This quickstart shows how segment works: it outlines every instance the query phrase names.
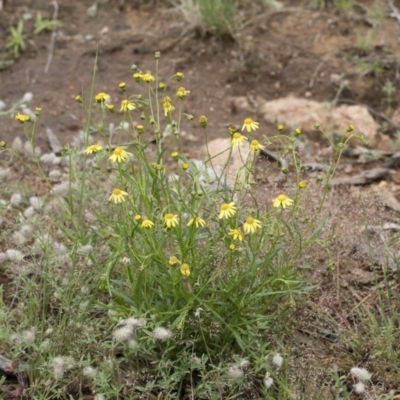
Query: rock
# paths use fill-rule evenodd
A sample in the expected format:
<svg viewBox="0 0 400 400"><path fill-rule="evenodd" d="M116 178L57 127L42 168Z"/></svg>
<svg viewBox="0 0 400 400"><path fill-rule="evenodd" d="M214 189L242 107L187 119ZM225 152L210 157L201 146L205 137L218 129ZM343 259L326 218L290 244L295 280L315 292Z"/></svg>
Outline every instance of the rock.
<svg viewBox="0 0 400 400"><path fill-rule="evenodd" d="M290 96L276 100L268 101L259 107L259 111L267 122L275 124L280 123L291 126L302 128L303 132L307 134L311 134L311 138L318 139L322 136L314 129L314 124L318 123L325 132L336 132L348 138L347 128L351 123L355 128L354 133L358 133L364 135L366 139L373 146L377 143L379 126L369 113L366 107L358 105L342 105L332 110L328 107L327 103L321 103L313 100L297 98ZM359 140L354 140L351 144L360 144Z"/></svg>
<svg viewBox="0 0 400 400"><path fill-rule="evenodd" d="M247 159L248 159L250 151L249 146L247 143L237 147L236 146L232 147L232 151L230 151L231 145L231 138L220 138L210 141L208 144L208 153L205 145L204 148L204 153L207 161L209 153L210 157L210 161L206 163L207 166L211 166L219 177L223 172L226 176L223 179L229 187L233 188L235 184L237 175L239 174L238 182L244 183L246 172L244 167Z"/></svg>

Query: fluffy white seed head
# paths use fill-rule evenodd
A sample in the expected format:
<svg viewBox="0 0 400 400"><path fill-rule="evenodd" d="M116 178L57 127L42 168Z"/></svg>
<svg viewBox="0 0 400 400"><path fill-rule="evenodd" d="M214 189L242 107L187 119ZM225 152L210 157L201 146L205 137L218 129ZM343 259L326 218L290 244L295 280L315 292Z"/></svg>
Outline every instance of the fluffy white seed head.
<svg viewBox="0 0 400 400"><path fill-rule="evenodd" d="M366 368L354 367L350 370L351 375L356 379L361 382L369 381L371 379L372 375Z"/></svg>
<svg viewBox="0 0 400 400"><path fill-rule="evenodd" d="M6 255L9 260L16 263L20 263L24 258L24 254L20 251L15 249L9 249L6 251Z"/></svg>
<svg viewBox="0 0 400 400"><path fill-rule="evenodd" d="M364 394L366 389L365 384L362 382L357 382L353 387L355 393L361 395L359 394Z"/></svg>
<svg viewBox="0 0 400 400"><path fill-rule="evenodd" d="M172 333L170 330L163 327L158 327L154 329L153 334L155 339L159 340L164 341L172 337Z"/></svg>
<svg viewBox="0 0 400 400"><path fill-rule="evenodd" d="M272 386L274 382L273 378L269 376L266 376L264 380L264 384L266 389L270 389Z"/></svg>
<svg viewBox="0 0 400 400"><path fill-rule="evenodd" d="M13 149L19 153L22 153L24 148L23 143L20 137L15 137L11 145Z"/></svg>
<svg viewBox="0 0 400 400"><path fill-rule="evenodd" d="M17 231L19 232L15 232L12 234L12 238L13 242L19 246L21 246L26 243L27 239L21 232Z"/></svg>
<svg viewBox="0 0 400 400"><path fill-rule="evenodd" d="M273 366L277 369L279 370L282 367L283 363L283 357L278 353L273 357L272 362Z"/></svg>
<svg viewBox="0 0 400 400"><path fill-rule="evenodd" d="M235 365L232 366L228 368L227 375L232 379L239 379L243 377L244 376L244 372L243 371L239 366Z"/></svg>
<svg viewBox="0 0 400 400"><path fill-rule="evenodd" d="M91 379L94 379L96 377L97 373L97 369L91 366L88 366L83 368L82 373L83 375Z"/></svg>
<svg viewBox="0 0 400 400"><path fill-rule="evenodd" d="M27 344L31 344L35 342L35 329L33 326L32 328L28 330L24 330L21 334L21 340L22 342Z"/></svg>
<svg viewBox="0 0 400 400"><path fill-rule="evenodd" d="M117 327L114 331L113 335L115 340L118 342L125 342L133 338L134 332L133 326L129 325L124 325L126 326Z"/></svg>
<svg viewBox="0 0 400 400"><path fill-rule="evenodd" d="M24 214L25 218L29 219L32 218L35 213L35 209L31 206L29 206L29 207L25 209Z"/></svg>
<svg viewBox="0 0 400 400"><path fill-rule="evenodd" d="M31 101L33 97L33 94L30 92L26 92L23 97L22 100L22 102L26 103Z"/></svg>
<svg viewBox="0 0 400 400"><path fill-rule="evenodd" d="M13 205L19 205L21 203L22 199L22 197L20 193L15 193L11 196L10 203Z"/></svg>
<svg viewBox="0 0 400 400"><path fill-rule="evenodd" d="M43 199L40 198L35 196L33 196L29 198L30 204L35 210L39 210L43 205L44 203Z"/></svg>
<svg viewBox="0 0 400 400"><path fill-rule="evenodd" d="M53 358L51 362L53 369L53 374L56 379L58 379L62 378L65 370L65 361L64 357L60 356L57 356Z"/></svg>

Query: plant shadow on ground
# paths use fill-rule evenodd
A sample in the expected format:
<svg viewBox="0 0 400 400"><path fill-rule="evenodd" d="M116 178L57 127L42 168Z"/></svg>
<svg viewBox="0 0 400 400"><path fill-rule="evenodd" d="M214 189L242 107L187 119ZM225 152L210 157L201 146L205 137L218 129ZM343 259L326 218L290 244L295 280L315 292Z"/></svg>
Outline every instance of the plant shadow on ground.
<svg viewBox="0 0 400 400"><path fill-rule="evenodd" d="M137 64L142 70L153 69L153 51L162 50L163 63L159 74L169 76L172 70L185 72L185 86L191 90L183 111L208 115L210 138L227 136L227 126L248 116L246 112L236 108L227 98L245 94L251 101L258 96L270 99L292 93L302 96L309 91L319 101L334 100L337 90L328 78L331 73L345 72L352 85L345 95L383 112L387 106L381 100L382 88L387 79L395 80L394 60L389 49L381 55L378 47L366 57L365 48L357 50L353 31L363 32L364 27L357 25L357 15L348 18L335 11L295 10L254 17L235 41L207 36L200 39L193 34L181 35L181 27L158 15L168 15L169 9L136 9L126 4L125 15L112 5L106 3L94 20L86 16L86 10L93 4L84 1L73 7L60 1L60 19L64 21L65 36L57 42L50 75L42 74L47 57L48 35L37 37L34 45L30 44L21 60L0 75L1 100L9 104L22 96L28 90L34 93L35 104L42 106L43 112L38 124L38 143L44 148L48 147L44 129L51 126L64 145L70 143L82 127L73 96L89 92L95 43L84 38L96 31L100 40L98 77L96 87L118 99L118 83L128 78L130 64ZM395 398L399 379L397 365L399 357L398 294L399 278L394 270L399 237L381 229L384 223L398 222L398 215L386 208L379 193L380 185L364 188L332 188L327 199L328 218L318 244L298 261L302 276L316 286L311 297L298 297L290 312L290 323L283 321L268 333L269 354L278 353L284 355L284 367L274 377L278 382L265 397L287 399L358 398L352 386L356 383L348 371L355 366L367 367L373 374L366 387L369 398ZM46 314L65 325L69 338L81 337L83 328L87 330L86 339L81 342L96 353L96 341L112 335L111 324L88 324L84 317L69 324L67 318L71 309L83 309L94 321L105 312L95 307L97 300L88 296L90 303L82 305L83 295L102 284L100 275L95 277L84 259L78 259L79 273L65 277L51 277L61 292L57 293L46 287L36 273L22 271L20 278L2 272L5 307L12 309L15 325L8 319L8 327L2 334L4 355L33 361L35 352L46 352L43 344L32 346L10 339L10 333L15 329L29 337L29 329ZM8 238L15 233L15 226L22 227L32 194L40 197L49 194L46 185L19 166L14 172L19 181L17 186L9 184L3 189L2 220L2 252L12 247ZM139 377L130 363L114 361L124 357L124 351L111 346L103 356L110 366L110 373L96 378L103 382L113 382L115 393L126 393L126 398L140 398L128 393L132 386L144 387L165 377L155 377L144 367L156 361L150 353L147 363L134 365L144 372ZM278 167L261 157L257 165L256 179L260 182L253 196L266 204L288 186ZM46 305L42 315L21 323L18 299L26 295L26 278L38 303ZM68 390L74 398L93 398L89 369L82 382L73 381L65 392L55 385L46 398L62 398ZM188 158L197 157L197 149L203 142L200 126L185 125L184 148ZM244 366L245 377L234 389L243 391L242 398L259 398L263 379L252 381ZM309 187L306 209L310 212L316 210L320 196L320 187ZM10 143L16 134L15 122L2 117L4 124L4 139ZM50 235L66 234L71 227L54 225L42 215ZM15 27L20 13L27 8L21 1L14 9L5 11ZM60 332L53 340L59 343L58 354L70 354L70 346ZM12 208L7 208L14 192L22 193L23 201ZM30 262L38 268L43 266L43 255L32 254ZM165 364L165 375L171 380L178 368ZM311 89L308 84L319 63L323 64ZM360 79L360 60L372 69ZM147 398L155 398L161 392L148 386ZM317 178L318 173L310 171L303 175L307 182ZM182 381L190 387L197 378L195 373ZM49 11L47 4L38 2L37 11ZM209 380L221 379L217 371L210 371ZM308 45L311 39L318 39L322 34L326 40L315 40L313 50ZM113 237L111 232L102 232L104 242ZM399 94L394 94L391 106L396 109ZM232 358L228 360L232 368L242 361ZM10 396L10 385L5 384L3 396ZM36 245L49 251L46 239ZM389 33L398 29L394 24L386 27ZM26 86L20 84L23 75L29 81ZM87 189L99 197L97 188ZM11 387L17 389L24 386L23 382ZM8 167L8 161L2 160L2 167ZM107 293L99 298L106 303ZM259 377L266 373L260 366ZM46 335L44 330L41 334L45 344ZM187 393L180 398L193 398ZM346 51L336 51L339 45ZM267 126L272 133L276 127ZM150 25L152 34L146 34ZM61 258L64 250L58 249ZM344 174L344 167L337 172Z"/></svg>

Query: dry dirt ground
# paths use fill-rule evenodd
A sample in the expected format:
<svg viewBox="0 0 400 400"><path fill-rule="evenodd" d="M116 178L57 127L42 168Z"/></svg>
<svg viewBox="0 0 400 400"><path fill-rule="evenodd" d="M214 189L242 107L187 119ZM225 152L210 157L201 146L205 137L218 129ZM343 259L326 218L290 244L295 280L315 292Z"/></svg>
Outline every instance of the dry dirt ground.
<svg viewBox="0 0 400 400"><path fill-rule="evenodd" d="M26 50L13 66L0 72L0 99L9 106L27 92L33 92L33 105L43 109L37 132L38 144L44 148L48 145L45 133L47 127L51 128L64 145L82 128L82 117L74 99L77 93L89 96L97 43L99 51L96 92L104 91L117 99L120 95L117 83L124 81L133 88L130 66L135 64L144 71L154 69L154 51L162 51L160 75L167 77L177 71L185 72L184 86L192 91L185 104L186 110L197 119L199 115L207 115L212 138L226 137L228 124L248 118L248 112L238 109L230 99L235 96L247 96L250 101L259 97L269 100L291 94L324 102L334 101L339 88L331 79L332 74L344 74L350 85L341 92L339 100L368 105L381 127L381 147L390 154L399 149L394 119L395 111L400 104L399 75L399 54L400 24L395 18L383 17L373 29L374 17L366 10L373 9L386 13L387 1L362 1L350 13L334 9L314 9L311 1L282 1L284 7L279 11L262 10L241 11L242 22L235 31L234 38L202 35L191 29L176 11L160 2L157 7L138 5L133 2L101 1L95 16L87 15L93 0L70 1L58 0L59 11L58 16L62 24L57 33L49 73L44 72L50 50L51 34L29 35ZM375 345L367 334L359 341L358 311L361 305L374 313L382 305L375 290L378 285L385 291L384 282L391 286L387 307L397 308L398 282L395 272L400 241L394 224L391 230L382 230L385 223L400 224L400 209L395 201L400 191L399 173L394 166L383 180L364 186L333 187L327 199L331 227L336 226L332 245L310 253L304 262L312 267L311 278L320 287L312 301L300 306L298 335L287 340L296 349L298 359L310 368L310 381L320 382L313 366L335 367L344 374L351 366L361 364L374 371L373 382L376 387L376 396L398 390L399 386L390 364L379 363L380 372L375 370L376 362L368 357ZM53 14L53 5L47 0L6 0L0 15L0 47L3 43L11 26L15 26L23 14L40 12L48 18ZM339 177L384 164L385 159L372 156L368 157L346 157L338 171ZM189 156L197 156L197 150L203 143L201 129L194 124L186 133L185 145ZM0 139L10 143L16 135L21 135L20 127L8 116L0 116L1 128ZM274 134L275 127L262 122L255 108L251 117L261 122L260 134ZM260 179L259 198L270 197L270 179ZM385 101L384 85L389 80L397 87L390 102ZM360 42L372 32L371 47L365 50ZM258 163L259 172L270 167L268 162L262 158ZM33 21L26 21L25 32L32 32ZM370 67L370 72L359 69L362 63ZM388 260L387 247L393 254L393 260ZM398 329L398 321L392 322ZM328 390L326 398L332 398Z"/></svg>

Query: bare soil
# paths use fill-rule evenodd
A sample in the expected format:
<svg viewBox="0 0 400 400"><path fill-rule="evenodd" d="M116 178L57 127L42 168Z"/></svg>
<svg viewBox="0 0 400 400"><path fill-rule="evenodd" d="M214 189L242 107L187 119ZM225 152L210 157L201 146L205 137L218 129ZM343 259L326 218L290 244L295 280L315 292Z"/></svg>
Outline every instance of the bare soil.
<svg viewBox="0 0 400 400"><path fill-rule="evenodd" d="M102 1L94 18L87 14L93 0L74 1L58 0L60 27L57 34L49 72L43 72L49 57L51 34L29 35L26 50L11 68L0 72L0 99L9 106L27 92L33 92L33 106L43 108L37 131L38 144L43 148L48 147L45 129L51 128L63 144L69 143L82 127L82 116L74 98L79 93L88 98L92 80L96 49L98 44L98 68L96 74L95 92L105 91L118 100L121 95L117 84L124 80L133 91L134 86L130 66L135 64L144 71L154 71L154 51L162 51L160 75L168 77L177 71L185 72L184 86L192 92L185 102L185 111L194 115L195 122L201 114L208 116L211 138L226 137L229 124L238 122L249 116L247 112L236 108L230 99L234 96L247 96L250 102L258 98L270 100L292 94L325 102L334 100L339 89L330 76L344 74L350 85L340 95L341 100L369 106L380 124L385 146L395 138L396 128L390 121L392 114L400 105L400 90L396 90L389 105L382 89L388 79L398 88L400 78L398 57L400 25L396 19L383 18L373 30L373 18L365 10L374 8L384 12L388 10L386 1L365 0L350 13L331 8L318 10L311 7L309 1L282 1L284 7L279 11L241 10L242 24L238 25L234 38L204 35L189 29L178 13L165 5L136 6L134 2ZM378 313L376 286L383 285L384 274L392 285L389 304L392 308L398 305L398 281L392 269L386 269L385 248L381 234L373 230L366 241L366 226L382 227L384 223L400 223L400 215L382 202L382 193L399 194L399 173L394 169L389 177L367 186L334 188L328 197L331 228L335 224L336 234L332 245L309 254L304 261L312 267L309 278L320 286L311 302L300 305L298 310L299 326L297 336L288 338L288 342L297 350L299 362L309 366L311 380L319 386L321 377L314 374L314 365L335 366L345 375L352 366L361 364L374 370L374 361L368 356L374 345L367 336L363 343L351 341L358 333L356 312L358 305L368 306L372 313ZM48 0L6 0L0 15L0 46L4 43L11 26L15 26L23 14L40 12L48 18L53 14L53 7ZM189 156L196 156L203 141L202 130L193 123L186 133L186 147ZM383 370L372 379L380 391L376 396L400 389L395 377ZM386 160L371 160L360 162L348 157L338 171L341 176L381 164ZM9 143L22 132L19 124L9 117L1 117L1 139ZM279 190L281 182L271 189L269 179L260 179L259 198L272 198L271 190ZM275 127L263 122L255 110L251 117L261 122L259 135L275 133ZM373 64L376 60L382 68L363 74L357 64L361 60ZM365 51L356 43L373 31L371 48ZM398 250L400 243L386 232L384 236ZM33 20L25 23L26 32L32 32ZM265 160L260 160L261 168L270 166ZM394 143L391 152L399 150ZM375 251L371 257L371 245ZM327 399L333 396L327 391Z"/></svg>

